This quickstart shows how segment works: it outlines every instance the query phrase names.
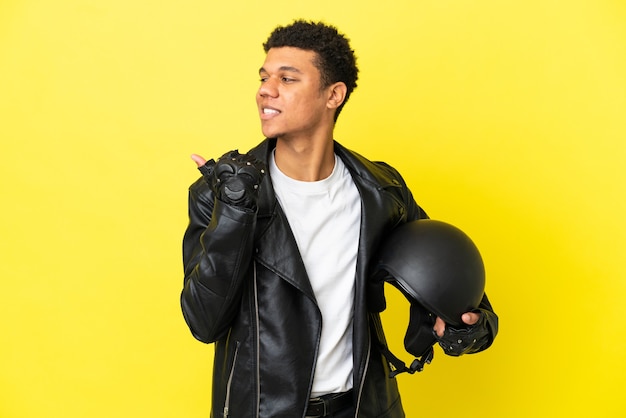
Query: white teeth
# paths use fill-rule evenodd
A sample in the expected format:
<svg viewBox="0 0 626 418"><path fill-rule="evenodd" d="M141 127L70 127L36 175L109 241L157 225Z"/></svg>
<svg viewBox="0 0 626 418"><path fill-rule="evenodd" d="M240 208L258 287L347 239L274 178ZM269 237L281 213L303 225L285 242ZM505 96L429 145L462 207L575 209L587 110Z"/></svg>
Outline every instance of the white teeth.
<svg viewBox="0 0 626 418"><path fill-rule="evenodd" d="M278 110L266 108L263 108L263 113L266 114L276 114L281 113Z"/></svg>

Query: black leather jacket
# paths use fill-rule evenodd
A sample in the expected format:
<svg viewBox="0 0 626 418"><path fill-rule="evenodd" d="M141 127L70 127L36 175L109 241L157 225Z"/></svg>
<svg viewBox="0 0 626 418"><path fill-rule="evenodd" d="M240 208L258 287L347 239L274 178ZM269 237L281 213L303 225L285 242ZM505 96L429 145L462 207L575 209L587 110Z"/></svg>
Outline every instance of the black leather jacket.
<svg viewBox="0 0 626 418"><path fill-rule="evenodd" d="M181 301L184 317L195 338L206 343L215 343L212 392L212 416L287 418L304 417L312 385L322 324L322 318L295 241L285 216L275 197L270 178L266 176L261 185L257 213L247 212L217 200L202 177L189 188L189 225L184 237L183 252L185 278ZM396 380L389 377L389 366L378 349L375 330L380 328L380 314L368 311L366 293L370 261L381 239L400 223L427 216L415 202L398 171L383 163L374 163L335 142L335 152L349 169L362 198L362 218L356 277L353 332L354 398L358 417L404 417ZM249 152L266 163L276 142L270 138Z"/></svg>

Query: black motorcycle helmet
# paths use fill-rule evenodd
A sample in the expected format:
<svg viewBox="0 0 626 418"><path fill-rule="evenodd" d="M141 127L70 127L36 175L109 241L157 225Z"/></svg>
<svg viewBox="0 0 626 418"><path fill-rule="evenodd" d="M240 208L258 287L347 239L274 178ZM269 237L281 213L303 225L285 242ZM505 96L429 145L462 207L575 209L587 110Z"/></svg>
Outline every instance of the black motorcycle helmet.
<svg viewBox="0 0 626 418"><path fill-rule="evenodd" d="M422 363L428 363L432 358L432 345L436 340L432 332L435 316L441 317L449 326L463 327L462 314L477 309L484 295L485 283L485 271L482 257L472 240L462 231L453 225L440 221L428 219L422 219L405 223L394 230L381 244L373 277L377 280L383 280L397 287L411 303L409 324L405 338L404 345L408 352L416 356L422 356ZM420 371L423 364L415 365Z"/></svg>
<svg viewBox="0 0 626 418"><path fill-rule="evenodd" d="M455 326L464 326L461 318L462 314L476 309L480 303L485 290L485 271L483 261L477 248L471 239L462 231L453 225L440 221L428 219L423 219L406 223L394 230L381 246L378 259L378 268L389 273L387 280L397 286L409 297L411 302L417 302L435 315L440 317L448 324Z"/></svg>

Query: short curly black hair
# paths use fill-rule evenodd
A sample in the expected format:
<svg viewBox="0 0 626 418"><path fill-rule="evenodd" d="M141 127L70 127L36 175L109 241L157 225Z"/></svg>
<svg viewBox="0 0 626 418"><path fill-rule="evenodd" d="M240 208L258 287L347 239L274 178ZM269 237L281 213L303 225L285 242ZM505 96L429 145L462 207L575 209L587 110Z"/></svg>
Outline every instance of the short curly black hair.
<svg viewBox="0 0 626 418"><path fill-rule="evenodd" d="M289 25L276 27L263 45L266 54L271 48L292 47L315 52L318 58L313 64L319 69L321 76L321 87L325 88L336 82L344 82L347 88L345 100L338 108L334 116L335 121L353 91L357 87L358 71L355 53L351 48L347 37L339 32L336 27L320 22L309 21L298 19Z"/></svg>

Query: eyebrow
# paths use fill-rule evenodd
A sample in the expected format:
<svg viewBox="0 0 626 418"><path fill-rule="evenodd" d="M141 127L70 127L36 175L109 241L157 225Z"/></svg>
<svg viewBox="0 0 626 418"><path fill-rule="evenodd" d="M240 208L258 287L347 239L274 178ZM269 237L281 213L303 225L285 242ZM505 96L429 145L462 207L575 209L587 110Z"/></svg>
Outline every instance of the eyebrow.
<svg viewBox="0 0 626 418"><path fill-rule="evenodd" d="M302 73L298 68L290 66L281 66L280 68L279 66L279 71L285 71L298 73ZM259 73L267 73L267 70L263 67L262 66L259 70Z"/></svg>

